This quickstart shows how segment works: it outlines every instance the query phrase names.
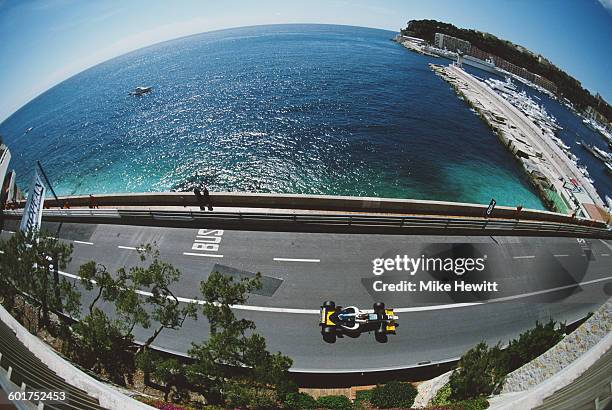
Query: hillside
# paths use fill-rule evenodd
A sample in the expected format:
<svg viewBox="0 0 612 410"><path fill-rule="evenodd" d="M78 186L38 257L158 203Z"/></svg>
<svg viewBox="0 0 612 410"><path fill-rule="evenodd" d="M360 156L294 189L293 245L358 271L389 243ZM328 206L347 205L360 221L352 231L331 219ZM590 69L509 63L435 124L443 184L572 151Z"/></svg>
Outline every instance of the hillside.
<svg viewBox="0 0 612 410"><path fill-rule="evenodd" d="M473 45L488 53L496 55L518 66L522 67L555 83L561 96L571 101L577 109L583 111L587 106L591 106L612 122L612 107L606 102L595 97L587 90L583 88L580 82L559 68L543 57L534 53L523 47L506 40L500 39L491 34L469 29L463 29L450 24L433 20L411 20L405 29L400 30L403 35L418 37L433 43L435 33L442 33L468 41Z"/></svg>

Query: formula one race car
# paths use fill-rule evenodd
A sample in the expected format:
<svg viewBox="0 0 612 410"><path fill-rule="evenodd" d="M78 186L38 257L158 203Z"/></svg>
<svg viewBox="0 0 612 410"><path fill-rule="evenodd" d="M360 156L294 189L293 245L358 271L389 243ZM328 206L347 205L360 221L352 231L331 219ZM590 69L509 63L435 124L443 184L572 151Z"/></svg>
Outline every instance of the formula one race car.
<svg viewBox="0 0 612 410"><path fill-rule="evenodd" d="M337 335L341 337L345 334L350 335L354 337L365 331L375 331L376 340L380 342L387 342L387 334L394 334L397 326L398 316L394 315L393 309L386 309L384 303L377 302L373 306L374 313L367 313L353 306L346 307L336 306L333 301L326 301L321 307L320 325L322 328L321 332L325 341L329 343L334 343Z"/></svg>

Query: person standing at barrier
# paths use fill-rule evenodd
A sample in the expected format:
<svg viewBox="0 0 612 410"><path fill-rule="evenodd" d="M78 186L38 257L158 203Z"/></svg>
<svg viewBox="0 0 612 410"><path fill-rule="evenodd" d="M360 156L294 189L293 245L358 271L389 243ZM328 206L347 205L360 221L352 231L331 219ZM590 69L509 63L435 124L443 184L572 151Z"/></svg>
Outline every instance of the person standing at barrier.
<svg viewBox="0 0 612 410"><path fill-rule="evenodd" d="M199 189L197 187L193 189L193 191L197 199L197 202L199 206L200 210L204 211L206 210L205 205L205 203L202 195Z"/></svg>
<svg viewBox="0 0 612 410"><path fill-rule="evenodd" d="M208 190L206 186L204 186L204 204L208 206L208 210L211 211L213 211L212 202L209 191Z"/></svg>
<svg viewBox="0 0 612 410"><path fill-rule="evenodd" d="M93 209L94 208L98 208L96 201L93 195L91 193L89 196L89 208Z"/></svg>
<svg viewBox="0 0 612 410"><path fill-rule="evenodd" d="M521 205L517 206L516 211L516 219L518 220L520 219L520 215L522 211L523 207L524 206Z"/></svg>

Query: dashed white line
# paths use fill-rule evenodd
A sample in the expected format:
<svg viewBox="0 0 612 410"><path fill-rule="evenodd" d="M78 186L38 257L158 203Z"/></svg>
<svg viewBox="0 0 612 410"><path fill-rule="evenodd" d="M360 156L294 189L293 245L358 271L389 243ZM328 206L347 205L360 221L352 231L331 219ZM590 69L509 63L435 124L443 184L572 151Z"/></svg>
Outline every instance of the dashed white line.
<svg viewBox="0 0 612 410"><path fill-rule="evenodd" d="M525 256L513 256L513 259L531 259L535 258L535 255L529 255Z"/></svg>
<svg viewBox="0 0 612 410"><path fill-rule="evenodd" d="M142 248L131 247L125 246L120 246L119 244L118 248L128 250L142 250Z"/></svg>
<svg viewBox="0 0 612 410"><path fill-rule="evenodd" d="M427 306L399 308L393 309L397 313L403 313L423 311L428 311L467 307L492 303L509 301L558 291L605 281L612 280L611 276L583 282L537 291L510 296L491 299L483 302L474 302ZM258 311L263 312L280 313L303 314L320 314L320 309L283 308L246 305L230 305L230 307L237 310ZM202 300L177 297L180 302L188 303L205 304ZM61 275L75 279L81 279L79 276L61 271L58 271ZM138 294L148 296L152 295L149 291L136 290ZM364 312L371 313L374 311L365 309ZM95 284L95 281L89 280Z"/></svg>
<svg viewBox="0 0 612 410"><path fill-rule="evenodd" d="M211 257L218 258L223 258L223 255L217 254L203 254L199 253L183 252L184 255L191 256Z"/></svg>
<svg viewBox="0 0 612 410"><path fill-rule="evenodd" d="M567 254L556 254L552 256L556 257L569 257L569 255Z"/></svg>
<svg viewBox="0 0 612 410"><path fill-rule="evenodd" d="M278 261L295 262L299 262L316 263L320 262L320 259L308 259L288 258L273 258L274 261Z"/></svg>
<svg viewBox="0 0 612 410"><path fill-rule="evenodd" d="M85 241L74 240L73 242L76 243L90 245L94 245L94 243Z"/></svg>
<svg viewBox="0 0 612 410"><path fill-rule="evenodd" d="M606 257L611 255L607 253L602 253L601 256L606 256Z"/></svg>
<svg viewBox="0 0 612 410"><path fill-rule="evenodd" d="M0 254L4 254L5 252L1 250L0 249Z"/></svg>

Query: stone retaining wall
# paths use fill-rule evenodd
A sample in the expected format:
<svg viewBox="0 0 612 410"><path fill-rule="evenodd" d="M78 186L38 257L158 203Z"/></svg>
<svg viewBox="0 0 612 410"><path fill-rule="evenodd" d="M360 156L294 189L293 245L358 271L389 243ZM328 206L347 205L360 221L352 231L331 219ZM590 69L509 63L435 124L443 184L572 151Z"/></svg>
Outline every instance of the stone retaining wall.
<svg viewBox="0 0 612 410"><path fill-rule="evenodd" d="M594 346L608 334L612 331L612 297L598 309L591 318L590 318L577 329L552 348L535 359L509 374L506 378L502 393L518 392L527 390L541 383L550 378L565 368Z"/></svg>

